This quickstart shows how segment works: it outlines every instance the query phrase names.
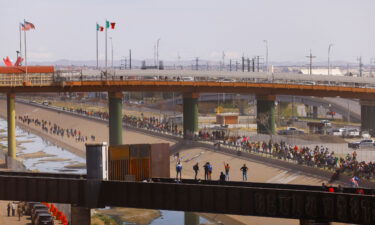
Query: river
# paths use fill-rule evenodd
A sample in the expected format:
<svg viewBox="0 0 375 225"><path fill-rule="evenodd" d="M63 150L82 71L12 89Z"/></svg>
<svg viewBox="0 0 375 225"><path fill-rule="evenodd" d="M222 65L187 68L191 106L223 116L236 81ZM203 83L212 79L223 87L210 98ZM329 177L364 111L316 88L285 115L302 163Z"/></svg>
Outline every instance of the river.
<svg viewBox="0 0 375 225"><path fill-rule="evenodd" d="M66 166L81 165L87 161L83 158L75 155L70 152L51 143L41 137L25 131L18 127L16 128L17 148L17 157L24 158L23 163L28 170L32 170L42 172L65 173L71 173L86 174L86 169L82 168L66 168ZM161 210L161 216L150 223L150 225L161 225L165 224L184 225L184 213L182 212ZM7 147L7 122L0 118L0 146ZM200 217L200 224L209 222L204 218ZM127 224L125 221L123 224Z"/></svg>

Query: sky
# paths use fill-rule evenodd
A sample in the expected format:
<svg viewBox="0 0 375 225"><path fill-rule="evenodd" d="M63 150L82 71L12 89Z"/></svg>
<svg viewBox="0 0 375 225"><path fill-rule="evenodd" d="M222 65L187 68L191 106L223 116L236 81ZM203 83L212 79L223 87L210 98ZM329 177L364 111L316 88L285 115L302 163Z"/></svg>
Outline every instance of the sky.
<svg viewBox="0 0 375 225"><path fill-rule="evenodd" d="M165 60L177 60L178 55L184 60L191 60L197 57L208 60L221 60L223 50L227 58L239 59L243 54L247 57L260 56L264 57L266 53L266 39L268 43L269 61L281 62L290 61L306 61L310 48L317 61L327 61L328 44L334 44L331 51L331 60L356 62L357 57L362 56L364 63L368 63L371 58L375 58L375 0L218 0L31 0L0 0L0 57L9 56L14 59L19 46L19 23L25 19L35 25L37 29L27 32L28 61L51 61L64 59L73 60L96 60L96 22L103 26L106 19L116 23L116 30L108 30L108 37L112 37L115 61L128 54L128 50L132 49L133 59L153 59L155 43L160 37L159 58ZM99 36L99 51L100 59L104 59L104 31ZM111 43L108 39L108 51L110 56Z"/></svg>

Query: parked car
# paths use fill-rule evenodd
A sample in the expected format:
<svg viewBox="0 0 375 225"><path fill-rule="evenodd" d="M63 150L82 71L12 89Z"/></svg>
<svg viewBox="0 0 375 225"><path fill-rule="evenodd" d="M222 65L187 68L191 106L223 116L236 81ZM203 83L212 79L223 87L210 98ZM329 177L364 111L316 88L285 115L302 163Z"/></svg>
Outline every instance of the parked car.
<svg viewBox="0 0 375 225"><path fill-rule="evenodd" d="M40 213L40 215L39 213L34 221L34 224L32 225L54 225L54 221L52 216L48 213Z"/></svg>
<svg viewBox="0 0 375 225"><path fill-rule="evenodd" d="M375 145L375 144L374 140L370 139L365 139L367 140L360 140L362 141L348 143L348 147L351 148L356 149L366 147L371 147Z"/></svg>
<svg viewBox="0 0 375 225"><path fill-rule="evenodd" d="M328 120L322 120L319 122L325 125L323 126L329 127L333 126L332 125L330 121Z"/></svg>
<svg viewBox="0 0 375 225"><path fill-rule="evenodd" d="M43 209L48 210L48 207L40 203L36 203L38 204L35 204L32 206L30 215L32 216L35 212L36 210L40 210Z"/></svg>
<svg viewBox="0 0 375 225"><path fill-rule="evenodd" d="M335 128L337 129L332 129L331 132L332 135L335 136L342 136L344 131L347 129L345 128Z"/></svg>
<svg viewBox="0 0 375 225"><path fill-rule="evenodd" d="M344 136L342 137L350 137L348 138L355 137L359 137L360 135L360 131L358 129L354 128L349 128L351 129L344 130L342 135Z"/></svg>
<svg viewBox="0 0 375 225"><path fill-rule="evenodd" d="M279 130L277 133L280 135L289 135L304 134L304 131L298 129L294 127L288 127L287 129L283 130Z"/></svg>
<svg viewBox="0 0 375 225"><path fill-rule="evenodd" d="M188 77L184 76L186 77L182 77L181 76L180 81L194 81L194 77Z"/></svg>
<svg viewBox="0 0 375 225"><path fill-rule="evenodd" d="M31 211L34 205L39 204L41 203L38 202L27 202L26 205L26 209L25 214L27 215L31 215Z"/></svg>
<svg viewBox="0 0 375 225"><path fill-rule="evenodd" d="M39 214L45 214L45 213L49 214L49 211L48 207L47 209L45 208L41 208L43 209L38 209L34 210L32 214L31 215L31 221L33 225L35 224L36 219Z"/></svg>
<svg viewBox="0 0 375 225"><path fill-rule="evenodd" d="M144 76L140 79L145 80L158 80L158 77L156 76Z"/></svg>
<svg viewBox="0 0 375 225"><path fill-rule="evenodd" d="M218 82L227 82L227 83L231 82L235 82L236 80L229 78L221 78L223 79L219 79Z"/></svg>

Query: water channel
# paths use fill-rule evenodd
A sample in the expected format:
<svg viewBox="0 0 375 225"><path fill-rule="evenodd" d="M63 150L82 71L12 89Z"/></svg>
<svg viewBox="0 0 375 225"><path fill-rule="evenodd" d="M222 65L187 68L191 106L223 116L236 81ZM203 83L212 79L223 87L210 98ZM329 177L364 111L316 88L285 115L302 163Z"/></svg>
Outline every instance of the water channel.
<svg viewBox="0 0 375 225"><path fill-rule="evenodd" d="M16 127L17 149L17 157L22 158L25 166L28 170L32 170L42 172L65 173L72 173L85 174L87 169L80 167L70 168L75 165L81 165L86 162L85 159L75 155L68 151L53 144L39 136L33 134ZM182 212L161 210L161 216L150 223L150 225L160 225L165 224L184 225L184 213ZM7 122L0 118L0 148L6 148L7 144ZM205 224L209 222L204 218L200 216L200 223ZM123 222L123 224L131 224L129 223Z"/></svg>

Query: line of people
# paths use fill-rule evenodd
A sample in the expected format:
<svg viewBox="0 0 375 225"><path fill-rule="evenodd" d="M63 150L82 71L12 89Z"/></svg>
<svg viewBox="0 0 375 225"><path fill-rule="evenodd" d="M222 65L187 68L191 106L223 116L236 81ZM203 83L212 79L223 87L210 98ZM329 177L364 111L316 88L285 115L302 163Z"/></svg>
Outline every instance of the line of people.
<svg viewBox="0 0 375 225"><path fill-rule="evenodd" d="M219 180L222 182L229 181L230 179L230 167L229 163L224 163L224 171L220 172ZM213 168L212 164L210 162L206 162L203 166L204 174L204 180L212 180L212 176ZM176 164L176 180L181 180L182 178L182 172L183 166L182 168L182 163L179 159ZM248 168L245 163L243 165L240 169L240 170L242 174L242 179L243 181L247 181ZM200 169L198 161L192 168L194 172L194 179L197 180L200 178L198 177Z"/></svg>
<svg viewBox="0 0 375 225"><path fill-rule="evenodd" d="M65 137L70 138L74 138L76 142L86 142L88 141L88 137L82 134L80 130L72 128L64 128L59 125L55 123L51 123L50 121L45 120L41 120L37 118L32 118L27 115L23 115L25 116L20 116L18 117L21 122L28 125L32 124L40 128L45 132L51 134L62 137L63 138ZM91 135L91 141L95 141L96 138L95 135Z"/></svg>

